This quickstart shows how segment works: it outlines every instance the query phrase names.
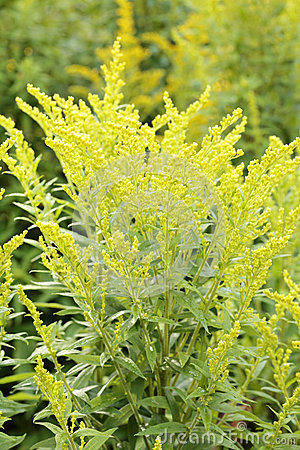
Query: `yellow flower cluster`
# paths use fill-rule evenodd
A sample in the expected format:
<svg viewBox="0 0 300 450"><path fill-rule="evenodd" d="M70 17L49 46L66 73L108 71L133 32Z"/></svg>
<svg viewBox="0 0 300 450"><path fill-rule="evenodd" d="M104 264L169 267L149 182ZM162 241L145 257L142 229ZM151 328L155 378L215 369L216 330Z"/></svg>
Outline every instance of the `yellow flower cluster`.
<svg viewBox="0 0 300 450"><path fill-rule="evenodd" d="M37 356L37 366L35 367L36 375L34 376L34 380L37 385L50 403L52 411L58 422L65 434L65 437L69 444L72 450L76 450L76 446L73 437L74 426L75 424L73 419L69 428L68 423L68 418L70 414L68 406L68 398L64 390L64 382L60 380L59 381L55 380L53 375L48 372L44 367L43 361L40 355ZM67 450L68 447L64 442L64 446Z"/></svg>
<svg viewBox="0 0 300 450"><path fill-rule="evenodd" d="M240 330L240 325L239 321L235 321L234 325L231 329L229 333L224 335L217 345L213 350L210 346L207 350L208 362L210 373L211 378L207 389L208 395L214 392L217 386L217 383L221 383L225 381L229 374L229 370L227 369L228 363L228 358L225 356L234 344L239 334Z"/></svg>
<svg viewBox="0 0 300 450"><path fill-rule="evenodd" d="M121 341L121 328L123 324L124 321L122 316L121 315L116 325L114 332L114 338L112 344L112 349L114 353L118 348Z"/></svg>
<svg viewBox="0 0 300 450"><path fill-rule="evenodd" d="M55 381L53 375L48 372L44 367L43 361L40 355L38 355L37 360L37 365L35 369L37 375L34 378L35 382L50 402L52 406L52 411L58 421L64 428L66 427L67 419L65 416L67 396L64 392L63 385L63 381Z"/></svg>
<svg viewBox="0 0 300 450"><path fill-rule="evenodd" d="M286 397L287 393L286 388L290 365L288 362L292 352L289 348L284 351L283 347L279 347L278 338L274 330L275 330L277 323L280 318L276 315L273 315L267 323L265 318L261 321L257 323L257 327L263 338L258 340L258 345L264 349L264 353L268 355L272 363L274 371L274 378L278 386Z"/></svg>
<svg viewBox="0 0 300 450"><path fill-rule="evenodd" d="M300 285L295 283L290 276L287 271L284 271L284 279L290 291L287 295L281 294L277 292L273 292L269 290L265 290L264 292L267 296L269 298L275 301L276 305L277 316L282 318L284 314L287 310L290 313L293 319L296 323L300 331L300 302L299 304L300 296Z"/></svg>
<svg viewBox="0 0 300 450"><path fill-rule="evenodd" d="M2 312L0 314L0 339L1 341L5 334L5 328L6 322L10 312L9 307L10 298L11 292L10 288L13 282L13 277L11 268L12 264L12 254L19 246L23 244L27 231L25 231L21 234L15 236L1 247L0 245L0 307L2 308Z"/></svg>
<svg viewBox="0 0 300 450"><path fill-rule="evenodd" d="M61 367L57 360L56 353L52 346L51 341L51 326L47 326L43 324L43 322L40 317L40 313L37 309L33 302L26 296L21 285L19 285L18 290L19 300L25 305L29 312L33 320L33 323L35 327L37 332L42 339L52 359L57 371L60 371Z"/></svg>
<svg viewBox="0 0 300 450"><path fill-rule="evenodd" d="M275 448L277 438L282 434L282 428L285 424L286 419L292 412L295 405L299 402L300 398L300 371L296 375L298 385L295 389L291 397L287 398L285 403L282 405L283 411L279 415L278 420L273 422L274 429L273 433L272 438L268 444L268 448Z"/></svg>
<svg viewBox="0 0 300 450"><path fill-rule="evenodd" d="M162 450L161 438L158 436L155 441L155 446L154 444L153 450Z"/></svg>
<svg viewBox="0 0 300 450"><path fill-rule="evenodd" d="M242 115L242 110L238 108L223 118L219 125L209 128L209 134L204 137L201 144L201 147L192 160L192 162L200 166L207 177L214 183L223 173L232 169L231 160L240 156L243 155L243 150L233 147L240 138L243 131L244 131L247 119L246 117ZM240 119L242 120L237 125L223 137L223 133L230 127L236 123Z"/></svg>
<svg viewBox="0 0 300 450"><path fill-rule="evenodd" d="M208 338L207 361L209 371L206 392L200 399L206 406L217 389L226 389L232 354L244 320L255 322L259 335L257 356L240 391L245 392L253 374L263 358L267 356L274 369L274 379L285 398L282 416L274 427L277 435L298 396L298 391L290 398L288 390L292 365L291 348L299 349L299 340L293 336L286 349L278 336L278 329L287 311L299 328L300 323L299 286L286 271L284 277L290 292L286 295L265 291L266 295L276 303L276 313L269 320L260 318L250 307L267 281L273 259L285 248L295 232L300 215L300 205L290 198L286 206L281 196L290 197L295 191L292 185L300 168L299 138L287 146L273 136L263 158L251 162L245 171L243 164L236 166L231 161L244 153L235 147L245 128L246 120L240 107L225 116L217 126L211 127L199 146L187 141L187 131L192 117L208 102L209 86L196 102L182 112L176 108L168 93L164 93L165 113L156 117L151 125L142 123L133 105L121 105L123 65L119 39L114 44L112 62L102 68L106 84L103 100L94 94L89 96L90 107L82 100L77 106L71 96L66 101L57 95L49 97L29 84L28 90L38 101L44 112L19 100L18 105L42 126L47 137L46 142L57 155L66 178L65 188L79 213L87 213L87 242L93 244L83 249L76 243L72 234L59 226L54 204L37 172L38 160L10 119L0 118L11 137L0 147L0 154L12 173L20 180L33 209L32 214L43 236L39 239L43 263L55 279L64 284L82 311L86 321L101 337L101 349L113 365L139 427L144 425L126 379L128 371L136 374L150 366L153 376L149 382L151 394L161 396L170 381L175 388L180 374L173 376L167 365L178 355L187 354L186 364L195 349L205 355ZM51 328L44 325L35 306L19 286L19 298L26 306L60 376L58 381L44 369L42 359L38 359L36 382L51 403L53 412L65 432L71 446L75 420L67 427L68 414L66 388L73 404L77 401L67 383L51 344ZM122 351L121 344L130 325L124 312L131 311L145 348L135 356L140 366L124 360L125 376L121 365ZM0 267L6 280L0 287L0 305L7 309L11 283L10 262L11 252L24 241L25 232L0 248ZM188 260L195 249L183 239L185 231L191 239L196 221L201 241L196 243L202 254L195 257L191 272L181 278L174 288L165 282L174 265L179 261L179 272L184 273L185 247ZM210 259L209 249L215 243L209 232L214 218L225 239L219 244L220 257L215 267L201 280L203 264ZM231 312L234 323L227 325L226 334L220 329L209 334L205 325L209 315L220 323L229 321ZM113 296L125 308L110 320L108 298ZM186 394L199 393L200 383L194 378ZM6 153L12 145L17 149L15 158ZM191 409L187 404L182 418L190 418ZM183 333L176 333L181 320L185 327ZM72 202L59 200L63 206L74 207ZM288 190L279 185L284 179L288 180ZM165 281L163 293L158 292L161 280ZM207 333L207 339L198 340L201 332ZM162 448L158 437L154 448ZM225 309L231 307L229 317ZM153 313L152 322L146 320Z"/></svg>
<svg viewBox="0 0 300 450"><path fill-rule="evenodd" d="M43 251L42 257L42 261L45 267L73 292L83 298L85 302L90 301L90 291L93 281L88 273L87 267L84 262L84 258L81 260L83 256L80 251L79 246L75 244L73 236L68 232L62 232L57 223L51 222L42 222L38 221L37 225L43 233L45 240L41 237L39 239L40 245ZM85 260L90 256L86 251Z"/></svg>
<svg viewBox="0 0 300 450"><path fill-rule="evenodd" d="M36 157L33 150L26 141L22 132L16 128L13 120L0 115L0 124L7 132L11 136L0 146L0 160L3 160L8 167L10 171L19 181L29 202L29 207L23 207L33 215L37 219L45 218L53 220L59 216L61 208L54 209L54 199L47 190L45 183L41 181L37 170L40 158ZM13 146L15 147L15 158L7 154L7 150ZM28 104L28 108L32 108ZM38 108L34 109L38 112ZM40 116L43 113L39 112Z"/></svg>
<svg viewBox="0 0 300 450"><path fill-rule="evenodd" d="M274 421L274 430L269 447L273 448L276 442L276 438L281 434L281 429L287 418L293 414L293 406L299 401L300 391L299 385L300 377L299 373L295 374L299 384L295 389L293 395L289 397L289 388L294 380L291 376L291 372L297 368L293 362L292 355L292 348L296 350L300 348L298 340L293 340L294 334L292 333L287 341L285 337L285 326L286 312L288 312L297 326L296 335L298 337L300 326L300 311L299 302L295 300L300 298L300 291L299 287L291 278L287 272L284 272L284 278L291 292L286 295L264 289L264 293L267 297L275 302L276 313L271 316L268 320L265 317L256 322L256 327L259 332L261 337L257 341L259 348L259 356L253 366L256 367L263 356L267 355L271 362L274 374L274 380L285 398L285 402L282 407L284 411L279 414L278 421Z"/></svg>

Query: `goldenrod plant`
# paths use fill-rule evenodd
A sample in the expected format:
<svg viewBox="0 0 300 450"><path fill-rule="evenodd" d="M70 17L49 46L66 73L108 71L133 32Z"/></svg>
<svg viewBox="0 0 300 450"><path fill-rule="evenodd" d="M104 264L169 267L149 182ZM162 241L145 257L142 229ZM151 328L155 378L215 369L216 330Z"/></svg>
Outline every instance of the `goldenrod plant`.
<svg viewBox="0 0 300 450"><path fill-rule="evenodd" d="M179 112L167 91L163 96L165 111L150 124L142 122L136 107L123 101L123 65L119 38L113 46L111 63L102 67L105 83L104 96L88 95L89 105L81 99L77 105L72 97L48 96L32 85L27 88L43 109L34 107L18 98L17 105L41 126L46 136L46 144L55 154L65 178L63 185L45 180L38 171L39 159L10 119L0 119L9 136L0 154L8 169L20 182L26 200L18 204L25 212L39 238L27 241L40 249L39 270L45 269L49 280L41 286L54 290L56 314L43 321L34 294L19 286L18 297L32 319L39 342L28 356L28 363L35 367L35 374L14 388L40 394L33 424L46 427L49 436L30 444L35 449L180 449L222 448L243 449L247 445L255 449L296 446L299 435L299 289L296 270L276 261L297 261L300 210L294 178L299 171L299 137L288 144L273 136L263 156L245 165L234 160L243 157L243 150L236 146L248 122L240 107L227 115L198 142L188 142L186 138L190 122L209 100L210 86L185 111ZM283 277L289 289L282 283L276 284L276 278Z"/></svg>

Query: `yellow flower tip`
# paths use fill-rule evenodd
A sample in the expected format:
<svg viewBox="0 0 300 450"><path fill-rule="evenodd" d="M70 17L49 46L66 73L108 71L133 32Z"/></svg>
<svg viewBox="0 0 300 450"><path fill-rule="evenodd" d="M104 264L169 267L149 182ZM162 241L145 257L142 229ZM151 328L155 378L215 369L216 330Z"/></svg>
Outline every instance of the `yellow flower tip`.
<svg viewBox="0 0 300 450"><path fill-rule="evenodd" d="M33 90L39 89L40 88L35 88L33 84L29 83L28 82L26 87L28 92L31 93L32 93Z"/></svg>
<svg viewBox="0 0 300 450"><path fill-rule="evenodd" d="M18 284L18 294L21 295L19 294L24 294L24 292L23 288L21 284Z"/></svg>
<svg viewBox="0 0 300 450"><path fill-rule="evenodd" d="M155 439L155 444L153 448L153 450L162 450L161 440L160 436L157 436L156 441Z"/></svg>
<svg viewBox="0 0 300 450"><path fill-rule="evenodd" d="M43 361L41 355L38 355L37 357L37 361L38 365L43 366Z"/></svg>

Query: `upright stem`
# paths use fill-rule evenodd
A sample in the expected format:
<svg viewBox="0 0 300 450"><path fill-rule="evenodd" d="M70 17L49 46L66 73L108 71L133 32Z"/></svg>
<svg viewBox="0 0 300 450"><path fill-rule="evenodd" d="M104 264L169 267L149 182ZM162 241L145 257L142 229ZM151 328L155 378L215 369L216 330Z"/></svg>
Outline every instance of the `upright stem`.
<svg viewBox="0 0 300 450"><path fill-rule="evenodd" d="M127 384L118 361L114 358L113 354L114 354L108 338L105 331L101 325L99 320L97 323L97 329L99 329L105 345L112 359L113 364L117 373L119 377L125 393L128 399L129 403L138 425L140 430L144 432L145 426L136 406L135 400L133 398L130 390ZM145 435L143 437L147 450L152 450Z"/></svg>

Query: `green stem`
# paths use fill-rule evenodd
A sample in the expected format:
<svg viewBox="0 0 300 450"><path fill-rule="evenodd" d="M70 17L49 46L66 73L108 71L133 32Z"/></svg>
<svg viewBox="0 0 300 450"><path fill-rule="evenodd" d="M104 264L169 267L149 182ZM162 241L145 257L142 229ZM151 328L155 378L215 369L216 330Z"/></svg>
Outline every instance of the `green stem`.
<svg viewBox="0 0 300 450"><path fill-rule="evenodd" d="M136 406L136 404L133 398L129 388L127 384L119 364L114 357L114 353L110 345L109 340L104 329L102 327L98 320L97 326L98 325L100 333L103 339L105 345L112 359L113 364L118 375L129 402L131 408L136 420L139 427L141 431L144 431L145 426ZM143 437L147 450L151 450L150 446L145 435Z"/></svg>
<svg viewBox="0 0 300 450"><path fill-rule="evenodd" d="M68 437L69 442L72 450L77 450L77 448L72 436L69 432L69 431L65 423L63 422L60 423L60 424L63 430L66 434Z"/></svg>

